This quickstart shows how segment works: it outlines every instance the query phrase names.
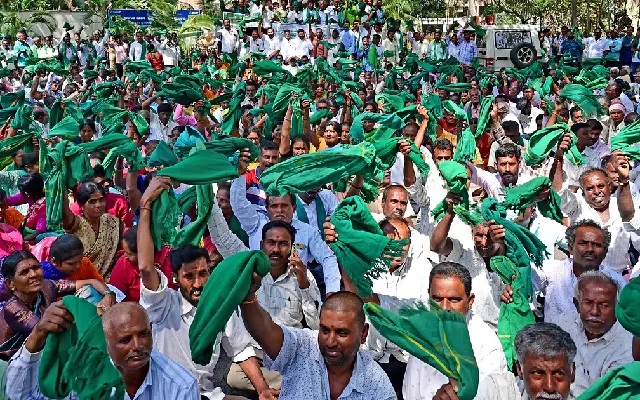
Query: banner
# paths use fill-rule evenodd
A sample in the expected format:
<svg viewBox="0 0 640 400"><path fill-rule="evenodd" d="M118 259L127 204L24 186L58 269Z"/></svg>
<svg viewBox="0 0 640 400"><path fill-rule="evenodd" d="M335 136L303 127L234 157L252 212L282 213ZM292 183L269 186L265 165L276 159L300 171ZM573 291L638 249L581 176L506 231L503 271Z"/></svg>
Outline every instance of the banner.
<svg viewBox="0 0 640 400"><path fill-rule="evenodd" d="M150 26L151 22L152 12L149 10L118 9L117 9L110 9L108 12L109 16L119 16L124 19L128 20L142 27L146 27Z"/></svg>
<svg viewBox="0 0 640 400"><path fill-rule="evenodd" d="M177 10L176 13L176 19L180 25L184 24L190 15L197 15L201 14L201 10Z"/></svg>

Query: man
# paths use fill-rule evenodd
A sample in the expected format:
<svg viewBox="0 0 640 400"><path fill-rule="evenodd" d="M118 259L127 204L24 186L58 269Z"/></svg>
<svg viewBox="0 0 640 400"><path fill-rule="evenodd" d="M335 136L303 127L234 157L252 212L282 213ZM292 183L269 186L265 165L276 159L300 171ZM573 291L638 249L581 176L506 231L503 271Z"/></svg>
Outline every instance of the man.
<svg viewBox="0 0 640 400"><path fill-rule="evenodd" d="M614 101L608 108L609 112L609 116L607 120L603 123L603 128L601 137L605 143L610 144L612 139L623 129L626 125L624 121L625 117L625 107L620 101Z"/></svg>
<svg viewBox="0 0 640 400"><path fill-rule="evenodd" d="M226 19L223 21L224 29L220 30L219 35L220 43L220 50L222 53L230 55L234 60L237 56L237 52L239 44L239 36L237 31L235 28L231 28L231 23L229 19Z"/></svg>
<svg viewBox="0 0 640 400"><path fill-rule="evenodd" d="M599 270L615 280L620 286L624 286L625 282L621 276L603 264L611 236L609 232L591 220L584 220L573 224L567 229L566 236L570 257L565 260L558 260L545 264L541 270L537 269L532 270L532 278L534 290L545 295L544 312L544 321L550 321L564 314L571 314L575 316L575 307L573 303L572 291L580 275L587 271ZM501 299L505 302L511 302L511 287L507 285Z"/></svg>
<svg viewBox="0 0 640 400"><path fill-rule="evenodd" d="M146 60L147 48L147 44L143 37L143 33L140 31L136 31L136 40L132 43L129 48L129 61L141 61Z"/></svg>
<svg viewBox="0 0 640 400"><path fill-rule="evenodd" d="M428 53L430 44L427 40L426 42L424 36L421 32L415 31L417 32L413 32L413 35L409 37L411 41L412 53L417 55L418 59L425 59L428 57Z"/></svg>
<svg viewBox="0 0 640 400"><path fill-rule="evenodd" d="M474 312L496 332L500 306L500 297L504 287L502 280L495 272L488 268L488 260L495 255L504 255L506 251L504 240L505 228L494 223L482 223L472 228L470 233L469 228L463 229L462 225L450 234L455 215L454 210L454 205L460 202L460 198L450 192L446 197L447 205L447 211L435 228L431 237L431 250L441 255L441 260L455 263L459 263L466 266L472 276L475 295L475 303ZM472 242L467 236L471 234Z"/></svg>
<svg viewBox="0 0 640 400"><path fill-rule="evenodd" d="M178 126L172 119L173 109L170 103L162 102L157 107L156 112L150 111L150 136L157 137L171 145L175 142L175 138L173 138L172 130ZM157 99L154 95L142 103L142 109L145 110L150 109L150 105Z"/></svg>
<svg viewBox="0 0 640 400"><path fill-rule="evenodd" d="M469 27L464 29L462 35L463 40L460 43L458 47L458 53L456 58L463 64L470 65L472 61L477 57L478 53L478 49L475 41L471 39L471 36L474 32L473 28Z"/></svg>
<svg viewBox="0 0 640 400"><path fill-rule="evenodd" d="M569 32L569 30L567 26L563 26L562 25L560 34L556 37L553 43L554 54L560 56L563 54L562 51L562 46L563 42L567 39Z"/></svg>
<svg viewBox="0 0 640 400"><path fill-rule="evenodd" d="M280 160L279 146L273 142L266 141L261 144L259 163L257 168L247 172L246 176L247 194L247 199L256 206L256 208L262 211L266 210L266 201L267 195L259 182L260 176L263 171L279 162Z"/></svg>
<svg viewBox="0 0 640 400"><path fill-rule="evenodd" d="M245 175L246 169L245 163L241 160L239 164L239 178L234 179L231 186L231 206L243 229L247 232L251 249L260 249L261 232L264 225L273 220L281 220L292 224L296 231L297 244L300 248L299 255L303 263L307 264L313 260L322 265L327 293L339 291L340 279L336 257L323 240L317 227L314 227L293 218L297 205L294 195L276 196L269 196L266 200L266 214L258 210L247 198L247 179ZM276 147L275 152L279 152Z"/></svg>
<svg viewBox="0 0 640 400"><path fill-rule="evenodd" d="M470 178L472 183L482 186L490 197L501 199L504 197L505 188L527 182L535 177L529 168L521 164L521 151L519 147L513 143L506 143L498 147L495 153L495 162L494 167L497 172L492 174L482 169L469 164L469 167L472 173Z"/></svg>
<svg viewBox="0 0 640 400"><path fill-rule="evenodd" d="M459 312L466 316L473 351L478 365L480 386L484 385L483 380L491 374L507 374L506 361L502 347L498 338L492 329L472 311L475 296L472 291L472 278L468 269L462 265L454 262L442 262L433 268L429 277L429 297L445 310ZM421 399L436 400L450 399L445 393L451 391L452 386L448 378L431 366L411 355L407 364L407 369L403 386L403 396L407 399L417 400ZM492 381L484 384L494 384Z"/></svg>
<svg viewBox="0 0 640 400"><path fill-rule="evenodd" d="M625 330L617 321L615 311L619 291L619 287L616 281L599 271L586 271L579 277L574 293L574 303L579 315L576 319L575 315L563 315L552 321L569 333L576 345L577 351L575 362L576 371L575 380L571 388L572 395L578 397L598 379L614 368L623 365L633 362L631 347L633 335Z"/></svg>
<svg viewBox="0 0 640 400"><path fill-rule="evenodd" d="M390 56L384 56L386 62L392 63L396 66L398 64L400 55L398 51L398 45L394 29L393 31L391 28L387 33L387 37L382 41L382 46L384 53L390 54Z"/></svg>
<svg viewBox="0 0 640 400"><path fill-rule="evenodd" d="M358 349L366 341L368 330L363 309L363 302L357 295L347 292L337 292L327 298L320 311L320 332L290 328L278 325L272 319L259 305L256 293L261 283L260 277L255 273L253 283L240 307L245 325L253 337L265 352L265 363L270 369L282 372L283 382L279 399L325 399L329 397L333 399L374 399L391 400L397 397L386 375L365 351Z"/></svg>
<svg viewBox="0 0 640 400"><path fill-rule="evenodd" d="M596 28L593 33L593 37L584 38L582 41L585 47L586 51L586 58L600 59L604 57L604 52L608 50L608 42L606 38L602 36L602 32L600 28Z"/></svg>
<svg viewBox="0 0 640 400"><path fill-rule="evenodd" d="M466 112L469 119L475 118L477 119L479 115L480 109L480 90L473 88L468 91L469 101L464 105L464 109Z"/></svg>
<svg viewBox="0 0 640 400"><path fill-rule="evenodd" d="M150 400L154 399L164 400L175 399L198 400L200 396L195 378L187 369L158 351L153 350L152 329L150 321L145 311L140 305L130 302L123 302L112 306L103 314L102 321L109 357L122 376L126 392L124 399ZM73 316L60 301L52 304L48 307L21 348L13 357L7 368L7 396L12 399L26 399L43 400L48 399L41 394L38 385L38 372L43 349L49 334L63 332L73 324ZM73 399L77 398L73 392L66 398Z"/></svg>
<svg viewBox="0 0 640 400"><path fill-rule="evenodd" d="M171 180L164 177L156 177L151 182L140 202L140 219L138 229L138 262L141 280L141 295L140 304L146 309L153 324L153 333L156 349L186 367L196 375L201 395L206 398L220 400L227 399L220 389L213 386L213 372L219 357L221 344L233 361L238 363L258 393L273 394L260 368L256 356L256 350L251 344L251 340L237 313L232 314L223 332L216 340L215 351L209 364L205 366L196 364L192 361L188 335L203 288L210 275L209 256L206 250L191 245L172 250L171 259L172 277L179 287L178 291L168 288L168 277L154 267L154 249L151 237L151 205L164 190L168 190Z"/></svg>
<svg viewBox="0 0 640 400"><path fill-rule="evenodd" d="M110 35L108 29L105 29L104 34L105 35L101 35L100 31L96 30L93 35L91 44L92 43L95 49L96 53L96 57L105 57L105 46L109 39Z"/></svg>
<svg viewBox="0 0 640 400"><path fill-rule="evenodd" d="M320 232L322 232L322 227L326 218L331 216L339 204L337 197L330 191L326 189L316 189L296 195L296 219L306 223L313 227L317 227Z"/></svg>
<svg viewBox="0 0 640 400"><path fill-rule="evenodd" d="M442 62L448 58L448 51L447 44L442 38L442 33L439 29L434 32L434 40L430 43L428 52L430 60L437 63Z"/></svg>
<svg viewBox="0 0 640 400"><path fill-rule="evenodd" d="M297 36L296 38L292 40L292 45L294 48L293 54L289 56L295 57L299 59L305 56L309 57L313 48L311 41L306 37L306 32L302 29L298 29Z"/></svg>
<svg viewBox="0 0 640 400"><path fill-rule="evenodd" d="M517 367L518 375L524 384L525 393L522 400L546 399L570 400L570 386L575 377L575 371L574 358L576 354L576 346L568 333L553 324L547 323L539 323L526 326L517 334L515 341L515 348L518 360Z"/></svg>
<svg viewBox="0 0 640 400"><path fill-rule="evenodd" d="M566 39L562 43L560 50L565 61L570 65L578 65L581 61L583 50L582 44L576 39L573 32L568 32Z"/></svg>
<svg viewBox="0 0 640 400"><path fill-rule="evenodd" d="M634 32L634 28L631 26L627 26L625 30L625 36L621 39L620 60L620 66L631 66L632 62L633 55L634 39L635 41Z"/></svg>
<svg viewBox="0 0 640 400"><path fill-rule="evenodd" d="M618 102L622 103L624 107L624 113L626 114L634 111L635 109L634 104L624 92L622 84L614 81L608 85L605 89L605 98L608 102L608 104L612 104Z"/></svg>
<svg viewBox="0 0 640 400"><path fill-rule="evenodd" d="M267 33L266 37L262 36L264 43L264 51L267 59L271 60L275 59L278 54L280 54L280 39L276 36L273 27L267 28Z"/></svg>
<svg viewBox="0 0 640 400"><path fill-rule="evenodd" d="M284 32L284 36L280 42L280 54L283 58L284 62L288 62L290 58L294 56L296 50L294 41L291 37L291 32L287 28Z"/></svg>
<svg viewBox="0 0 640 400"><path fill-rule="evenodd" d="M521 153L526 150L529 141L523 138L520 132L520 126L518 122L513 120L505 120L501 123L493 123L491 130L494 140L491 144L489 153L488 166L487 170L494 173L497 171L495 167L496 161L496 150L502 145L510 143L515 145L520 149ZM525 165L522 165L523 169L527 169Z"/></svg>

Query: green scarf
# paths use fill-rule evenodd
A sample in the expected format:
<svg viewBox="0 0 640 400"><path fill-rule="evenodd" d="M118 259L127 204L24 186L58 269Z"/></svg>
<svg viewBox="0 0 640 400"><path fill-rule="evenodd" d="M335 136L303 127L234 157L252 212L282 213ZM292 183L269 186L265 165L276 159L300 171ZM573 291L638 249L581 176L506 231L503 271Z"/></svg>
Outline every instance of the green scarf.
<svg viewBox="0 0 640 400"><path fill-rule="evenodd" d="M363 298L370 297L372 293L373 280L383 274L388 273L393 258L402 256L404 246L408 244L407 240L398 241L387 238L369 212L363 199L357 196L353 196L344 199L335 210L330 220L333 225L338 236L337 240L329 245L337 257L339 263L345 270L356 286L359 294Z"/></svg>
<svg viewBox="0 0 640 400"><path fill-rule="evenodd" d="M222 133L230 135L238 129L238 124L242 116L241 103L244 101L246 93L246 83L241 80L234 89L233 96L229 104L228 112L224 115L222 123Z"/></svg>
<svg viewBox="0 0 640 400"><path fill-rule="evenodd" d="M103 136L97 139L90 142L84 143L79 144L78 147L82 148L84 152L88 154L109 149L131 142L131 140L128 136L120 134L116 134L110 135Z"/></svg>
<svg viewBox="0 0 640 400"><path fill-rule="evenodd" d="M59 99L54 102L49 112L49 126L52 130L59 122L68 117L72 117L79 124L83 122L84 118L81 110L75 102L66 100ZM80 129L78 127L78 132Z"/></svg>
<svg viewBox="0 0 640 400"><path fill-rule="evenodd" d="M527 165L535 165L539 164L547 158L551 152L555 150L559 141L566 132L570 132L567 123L556 123L555 125L549 126L534 132L529 141L529 145L524 154L524 159ZM574 139L568 152L565 154L574 165L579 166L584 164L584 158L577 148L576 145L577 140L574 135Z"/></svg>
<svg viewBox="0 0 640 400"><path fill-rule="evenodd" d="M620 292L616 308L616 317L622 326L636 337L640 337L640 313L637 312L638 299L640 299L640 279L632 279Z"/></svg>
<svg viewBox="0 0 640 400"><path fill-rule="evenodd" d="M331 112L330 111L325 109L326 110L319 110L315 112L310 116L309 121L311 125L318 125L321 121L324 118L328 118L332 116Z"/></svg>
<svg viewBox="0 0 640 400"><path fill-rule="evenodd" d="M320 197L321 196L316 196L315 199L317 222L318 228L322 238L325 239L323 225L325 221L327 216L325 207L323 202ZM298 195L296 195L296 211L297 219L302 222L309 224L309 219L307 213L305 209L302 201Z"/></svg>
<svg viewBox="0 0 640 400"><path fill-rule="evenodd" d="M9 156L14 153L18 150L22 149L26 146L30 145L34 135L31 131L26 133L20 134L0 140L0 158L3 158Z"/></svg>
<svg viewBox="0 0 640 400"><path fill-rule="evenodd" d="M65 140L72 140L78 137L81 127L79 123L73 116L68 116L64 118L53 127L50 130L47 137L59 137Z"/></svg>
<svg viewBox="0 0 640 400"><path fill-rule="evenodd" d="M107 346L102 324L102 318L98 316L96 306L83 299L72 296L65 296L62 300L64 305L74 318L74 322L69 329L62 332L49 334L40 360L38 380L40 392L48 398L63 398L74 392L80 398L90 400L98 400L111 398L112 387L116 389L114 398L119 399L124 397L125 389L121 374L114 366L107 352Z"/></svg>
<svg viewBox="0 0 640 400"><path fill-rule="evenodd" d="M475 398L479 382L479 371L470 339L466 318L458 312L442 310L435 302L429 301L430 310L422 303L400 309L398 315L373 303L365 303L364 310L372 325L386 338L395 344L448 377L457 380L459 389L457 395L460 400L471 400Z"/></svg>
<svg viewBox="0 0 640 400"><path fill-rule="evenodd" d="M18 108L14 115L13 119L11 120L10 127L16 130L26 131L30 129L33 122L33 107L27 104L24 104Z"/></svg>
<svg viewBox="0 0 640 400"><path fill-rule="evenodd" d="M527 207L535 202L538 209L543 216L554 220L562 224L563 214L561 210L561 199L558 193L551 187L552 183L548 177L537 177L527 182L506 189L506 195L502 205L505 209L514 209L520 213L524 213ZM537 196L540 191L545 189L549 189L549 197L542 201L537 201Z"/></svg>
<svg viewBox="0 0 640 400"><path fill-rule="evenodd" d="M269 272L271 265L268 257L261 251L244 251L225 258L213 271L204 287L193 322L189 330L189 338L192 360L197 364L206 365L211 361L217 336L223 330L229 319L246 296L249 291L254 271L263 277Z"/></svg>
<svg viewBox="0 0 640 400"><path fill-rule="evenodd" d="M240 222L236 216L233 214L228 222L228 225L232 233L234 233L249 249L249 237L245 230L242 227Z"/></svg>
<svg viewBox="0 0 640 400"><path fill-rule="evenodd" d="M469 179L468 173L465 165L455 161L442 161L437 163L438 168L450 191L462 198L462 203L454 207L454 210L459 217L463 216L465 211L469 211L469 197L467 187L467 182ZM444 215L448 207L446 200L445 198L431 211L436 221L441 219Z"/></svg>
<svg viewBox="0 0 640 400"><path fill-rule="evenodd" d="M581 395L576 400L628 400L637 399L640 394L640 362L634 362L614 368L597 380Z"/></svg>
<svg viewBox="0 0 640 400"><path fill-rule="evenodd" d="M453 160L457 162L468 162L472 161L475 157L476 153L476 143L474 135L468 126L463 130L459 139L457 145L454 155Z"/></svg>
<svg viewBox="0 0 640 400"><path fill-rule="evenodd" d="M611 151L626 149L640 142L640 119L622 128L618 134L612 138L610 143L611 147Z"/></svg>
<svg viewBox="0 0 640 400"><path fill-rule="evenodd" d="M535 323L535 319L530 307L527 297L523 292L526 285L523 278L518 269L506 256L493 256L490 260L491 269L498 274L504 283L511 286L513 293L511 303L501 303L500 312L498 320L498 336L502 345L506 358L509 370L517 360L514 344L517 333L526 326Z"/></svg>
<svg viewBox="0 0 640 400"><path fill-rule="evenodd" d="M600 116L606 114L606 110L604 108L599 102L597 96L594 94L592 89L589 89L579 84L567 84L560 93L560 97L572 100L574 102L581 108L584 113L590 116Z"/></svg>
<svg viewBox="0 0 640 400"><path fill-rule="evenodd" d="M490 120L490 113L492 109L495 96L485 96L481 101L480 109L478 117L478 121L474 137L478 138L484 135L487 126ZM471 107L468 109L471 110Z"/></svg>
<svg viewBox="0 0 640 400"><path fill-rule="evenodd" d="M133 141L129 141L129 142L112 149L109 152L102 163L106 173L106 176L114 176L116 160L120 157L126 159L128 163L127 166L130 172L141 170L145 166L145 162L139 149Z"/></svg>
<svg viewBox="0 0 640 400"><path fill-rule="evenodd" d="M152 168L164 166L165 167L171 166L177 164L179 160L166 142L160 141L153 152L148 158L147 162L147 166Z"/></svg>

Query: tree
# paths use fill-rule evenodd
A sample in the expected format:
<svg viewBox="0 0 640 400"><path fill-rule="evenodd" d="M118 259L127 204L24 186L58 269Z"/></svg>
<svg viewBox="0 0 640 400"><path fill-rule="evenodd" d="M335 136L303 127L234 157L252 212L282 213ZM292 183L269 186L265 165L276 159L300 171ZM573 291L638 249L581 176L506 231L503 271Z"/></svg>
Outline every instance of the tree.
<svg viewBox="0 0 640 400"><path fill-rule="evenodd" d="M24 29L37 24L44 24L49 29L50 33L55 31L55 20L49 14L39 11L41 12L35 12L28 18L24 19L20 18L16 12L0 12L0 33L4 36L10 36L15 37L17 33L20 29Z"/></svg>

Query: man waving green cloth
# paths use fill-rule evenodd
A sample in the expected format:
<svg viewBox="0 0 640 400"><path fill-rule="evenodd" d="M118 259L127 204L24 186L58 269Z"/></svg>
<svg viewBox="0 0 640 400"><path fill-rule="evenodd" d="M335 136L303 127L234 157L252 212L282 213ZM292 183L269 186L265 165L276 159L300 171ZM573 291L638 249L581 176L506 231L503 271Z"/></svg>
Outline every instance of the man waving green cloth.
<svg viewBox="0 0 640 400"><path fill-rule="evenodd" d="M365 303L364 310L371 323L383 336L398 346L442 373L446 376L457 381L459 389L457 395L460 400L472 400L476 395L479 383L479 372L472 346L465 317L461 313L441 309L435 302L431 301L428 307L420 302L413 306L400 309L398 315L373 303Z"/></svg>
<svg viewBox="0 0 640 400"><path fill-rule="evenodd" d="M251 286L254 272L263 277L270 271L270 260L263 251L244 251L225 258L213 271L202 293L193 322L189 330L189 337L192 360L198 364L205 365L210 362L214 349L214 344L218 334L222 330L233 313L241 303L247 294Z"/></svg>
<svg viewBox="0 0 640 400"><path fill-rule="evenodd" d="M567 124L563 123L559 123L546 127L535 132L530 138L529 145L524 154L523 157L527 165L535 165L539 164L547 158L553 150L555 150L564 133L569 132L569 128ZM574 135L571 146L566 154L569 159L574 165L579 166L584 164L584 158L576 146L577 140Z"/></svg>
<svg viewBox="0 0 640 400"><path fill-rule="evenodd" d="M97 313L97 307L83 299L72 296L65 296L62 300L66 309L74 316L74 322L69 329L59 333L51 333L48 337L42 353L42 358L40 363L38 380L41 393L48 398L55 399L66 398L72 391L82 400L123 399L125 392L124 383L120 373L113 364L107 352L107 346L102 324L102 319ZM116 388L115 395L111 396L112 388Z"/></svg>

